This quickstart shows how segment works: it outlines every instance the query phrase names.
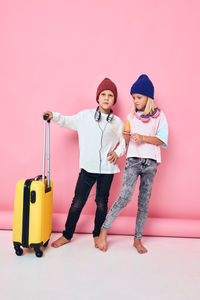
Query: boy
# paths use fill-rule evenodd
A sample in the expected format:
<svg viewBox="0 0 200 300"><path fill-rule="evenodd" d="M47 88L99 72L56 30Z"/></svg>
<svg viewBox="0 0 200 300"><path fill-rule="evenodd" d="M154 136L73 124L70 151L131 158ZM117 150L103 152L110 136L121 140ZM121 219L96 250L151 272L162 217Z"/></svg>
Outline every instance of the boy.
<svg viewBox="0 0 200 300"><path fill-rule="evenodd" d="M92 109L84 110L73 116L64 116L58 113L54 113L47 111L43 114L49 114L48 119L51 119L60 126L77 130L79 139L80 157L80 172L76 186L75 193L68 215L62 236L52 243L52 246L56 248L70 242L72 237L81 212L88 198L90 192L96 181L97 185L96 192L96 197L95 201L97 206L93 234L94 242L96 247L97 240L100 233L101 227L105 219L107 212L107 206L110 189L114 174L120 171L116 163L118 158L124 154L126 150L125 141L122 134L123 124L121 120L112 113L112 106L117 102L117 89L115 84L110 79L105 78L97 88L96 99L99 105L96 110Z"/></svg>

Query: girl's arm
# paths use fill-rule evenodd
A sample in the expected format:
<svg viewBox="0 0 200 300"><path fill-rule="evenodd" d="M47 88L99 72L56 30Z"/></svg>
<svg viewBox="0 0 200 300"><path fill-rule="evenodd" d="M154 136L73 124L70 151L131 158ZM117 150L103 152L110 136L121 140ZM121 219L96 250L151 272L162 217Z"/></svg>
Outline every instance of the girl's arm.
<svg viewBox="0 0 200 300"><path fill-rule="evenodd" d="M128 146L130 139L131 133L130 135L131 126L129 121L127 117L126 119L126 124L123 128L123 132L122 133L126 143L126 146Z"/></svg>
<svg viewBox="0 0 200 300"><path fill-rule="evenodd" d="M165 143L156 137L152 136L142 136L143 143L144 142L149 143L155 145L160 146L164 144Z"/></svg>
<svg viewBox="0 0 200 300"><path fill-rule="evenodd" d="M130 139L130 129L129 131L124 129L122 133L125 140L126 146L128 146Z"/></svg>
<svg viewBox="0 0 200 300"><path fill-rule="evenodd" d="M143 143L149 143L154 145L161 146L165 144L165 143L156 137L154 136L146 136L135 133L133 134L131 134L131 138L136 142Z"/></svg>

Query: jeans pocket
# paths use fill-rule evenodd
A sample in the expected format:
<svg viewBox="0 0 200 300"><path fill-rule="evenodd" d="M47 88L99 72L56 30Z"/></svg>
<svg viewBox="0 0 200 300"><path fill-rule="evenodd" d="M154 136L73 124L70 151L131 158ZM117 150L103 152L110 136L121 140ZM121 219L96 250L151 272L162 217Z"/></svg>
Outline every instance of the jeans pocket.
<svg viewBox="0 0 200 300"><path fill-rule="evenodd" d="M126 160L126 168L132 167L140 164L141 162L141 158L135 157L128 157Z"/></svg>
<svg viewBox="0 0 200 300"><path fill-rule="evenodd" d="M150 159L150 163L149 168L150 166L153 175L155 175L157 171L157 168L158 164L156 160Z"/></svg>

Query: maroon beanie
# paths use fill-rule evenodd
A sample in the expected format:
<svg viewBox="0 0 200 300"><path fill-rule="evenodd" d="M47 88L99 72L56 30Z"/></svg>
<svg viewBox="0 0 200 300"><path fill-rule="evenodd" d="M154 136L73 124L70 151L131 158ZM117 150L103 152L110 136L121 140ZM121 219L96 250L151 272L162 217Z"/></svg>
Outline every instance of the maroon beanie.
<svg viewBox="0 0 200 300"><path fill-rule="evenodd" d="M97 89L96 98L97 103L98 101L99 95L102 91L107 90L111 90L113 92L114 96L114 104L116 103L117 99L117 88L115 84L108 78L105 78L99 85Z"/></svg>

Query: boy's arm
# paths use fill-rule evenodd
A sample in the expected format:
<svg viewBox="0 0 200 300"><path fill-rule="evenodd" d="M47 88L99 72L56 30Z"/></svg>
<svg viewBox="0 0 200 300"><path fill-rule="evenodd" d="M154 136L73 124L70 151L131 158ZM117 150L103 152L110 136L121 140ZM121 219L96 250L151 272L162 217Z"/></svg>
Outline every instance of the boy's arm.
<svg viewBox="0 0 200 300"><path fill-rule="evenodd" d="M123 128L123 124L121 121L121 126L119 128L119 134L118 132L119 138L119 143L117 147L116 147L114 151L112 151L109 153L108 154L108 159L110 163L116 164L119 157L123 155L126 151L126 143L122 133Z"/></svg>
<svg viewBox="0 0 200 300"><path fill-rule="evenodd" d="M123 135L121 135L120 140L120 142L116 149L114 151L117 155L119 157L123 156L125 154L126 150L126 143L124 138Z"/></svg>
<svg viewBox="0 0 200 300"><path fill-rule="evenodd" d="M109 154L108 152L108 159L110 163L116 164L117 161L119 157L123 155L126 151L126 143L123 137L123 135L121 139L120 138L120 142L119 144L113 152L112 150Z"/></svg>
<svg viewBox="0 0 200 300"><path fill-rule="evenodd" d="M77 130L80 119L81 112L75 115L71 116L66 116L59 114L61 113L53 112L53 119L51 119L61 127L69 128L75 130Z"/></svg>
<svg viewBox="0 0 200 300"><path fill-rule="evenodd" d="M121 122L121 125L119 129L119 144L114 151L116 153L118 157L120 157L125 154L126 150L126 143L123 135L123 131L124 125L123 127L123 122Z"/></svg>

